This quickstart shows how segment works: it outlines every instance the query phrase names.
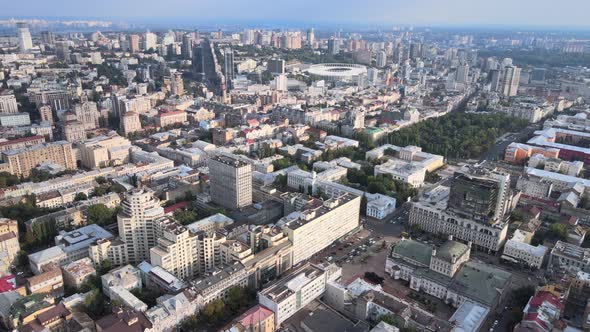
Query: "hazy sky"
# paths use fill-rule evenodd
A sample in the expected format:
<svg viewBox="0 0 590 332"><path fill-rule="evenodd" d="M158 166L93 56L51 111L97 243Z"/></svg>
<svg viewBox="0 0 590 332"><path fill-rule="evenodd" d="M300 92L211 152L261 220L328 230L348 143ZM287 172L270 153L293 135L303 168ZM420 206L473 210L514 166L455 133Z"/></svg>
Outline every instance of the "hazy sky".
<svg viewBox="0 0 590 332"><path fill-rule="evenodd" d="M488 25L590 27L590 0L336 0L158 0L0 0L0 17L88 17L118 20L125 19L161 21L174 19L215 22L277 22L328 23L352 23L439 25Z"/></svg>

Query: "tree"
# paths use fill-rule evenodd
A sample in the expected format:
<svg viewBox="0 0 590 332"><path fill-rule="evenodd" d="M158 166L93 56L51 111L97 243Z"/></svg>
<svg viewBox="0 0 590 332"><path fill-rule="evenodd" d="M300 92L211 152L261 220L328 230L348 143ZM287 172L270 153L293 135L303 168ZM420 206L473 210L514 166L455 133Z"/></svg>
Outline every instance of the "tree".
<svg viewBox="0 0 590 332"><path fill-rule="evenodd" d="M74 199L76 201L78 201L87 200L88 198L87 194L82 192L78 192L80 193L77 193Z"/></svg>
<svg viewBox="0 0 590 332"><path fill-rule="evenodd" d="M365 278L369 281L375 284L382 284L384 280L384 278L373 272L365 272L364 277Z"/></svg>
<svg viewBox="0 0 590 332"><path fill-rule="evenodd" d="M204 307L202 312L205 319L210 323L215 323L220 322L225 314L225 304L223 300L218 299L211 302Z"/></svg>
<svg viewBox="0 0 590 332"><path fill-rule="evenodd" d="M183 225L187 225L196 221L199 219L197 212L193 210L186 209L184 210L178 210L174 212L174 219Z"/></svg>
<svg viewBox="0 0 590 332"><path fill-rule="evenodd" d="M548 229L547 235L551 238L562 240L566 240L568 236L567 226L563 224L557 224L557 223L549 226L549 231Z"/></svg>
<svg viewBox="0 0 590 332"><path fill-rule="evenodd" d="M184 320L182 322L180 326L180 330L184 332L194 332L198 331L200 326L199 324L199 320L197 315L192 315L190 316Z"/></svg>
<svg viewBox="0 0 590 332"><path fill-rule="evenodd" d="M85 300L83 308L85 313L89 315L92 319L97 319L105 315L107 311L108 306L104 300L104 297L99 288L94 288L88 295Z"/></svg>
<svg viewBox="0 0 590 332"><path fill-rule="evenodd" d="M108 208L106 205L99 203L100 204L95 204L88 207L86 211L87 224L96 224L101 226L113 223L115 220L114 210Z"/></svg>

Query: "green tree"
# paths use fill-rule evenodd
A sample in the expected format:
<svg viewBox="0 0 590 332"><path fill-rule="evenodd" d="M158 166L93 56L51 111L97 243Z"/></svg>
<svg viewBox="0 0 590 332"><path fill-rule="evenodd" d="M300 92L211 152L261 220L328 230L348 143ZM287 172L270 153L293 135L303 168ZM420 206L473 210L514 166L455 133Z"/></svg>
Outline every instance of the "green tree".
<svg viewBox="0 0 590 332"><path fill-rule="evenodd" d="M86 298L84 302L83 311L91 317L91 318L96 319L100 318L106 314L108 306L104 299L104 297L99 288L94 288Z"/></svg>
<svg viewBox="0 0 590 332"><path fill-rule="evenodd" d="M200 327L199 320L197 315L192 315L190 316L181 322L180 329L183 332L194 332L199 331Z"/></svg>
<svg viewBox="0 0 590 332"><path fill-rule="evenodd" d="M95 204L88 207L86 211L87 224L107 225L113 223L115 220L114 210L108 208L106 205L99 203L100 204Z"/></svg>
<svg viewBox="0 0 590 332"><path fill-rule="evenodd" d="M87 194L82 192L78 192L80 193L77 193L74 199L76 201L78 201L87 200L88 198Z"/></svg>
<svg viewBox="0 0 590 332"><path fill-rule="evenodd" d="M225 313L225 304L223 300L218 299L211 302L204 307L202 311L204 318L210 323L218 323L224 317Z"/></svg>
<svg viewBox="0 0 590 332"><path fill-rule="evenodd" d="M546 235L552 238L562 240L566 240L568 236L567 226L563 224L556 224L549 225L549 229Z"/></svg>
<svg viewBox="0 0 590 332"><path fill-rule="evenodd" d="M184 210L178 210L174 212L174 219L183 225L187 225L196 221L200 218L196 211L186 209Z"/></svg>

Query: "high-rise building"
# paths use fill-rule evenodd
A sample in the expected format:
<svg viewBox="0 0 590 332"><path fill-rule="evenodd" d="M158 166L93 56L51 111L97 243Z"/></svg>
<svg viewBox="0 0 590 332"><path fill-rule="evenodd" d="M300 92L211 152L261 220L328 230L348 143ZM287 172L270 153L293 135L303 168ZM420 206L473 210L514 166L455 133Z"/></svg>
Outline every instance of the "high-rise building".
<svg viewBox="0 0 590 332"><path fill-rule="evenodd" d="M280 74L274 78L274 85L276 90L281 91L288 91L288 80L286 75L284 74Z"/></svg>
<svg viewBox="0 0 590 332"><path fill-rule="evenodd" d="M29 50L33 47L31 35L28 26L28 24L24 22L18 22L17 25L17 35L19 46L19 51L21 52L25 52Z"/></svg>
<svg viewBox="0 0 590 332"><path fill-rule="evenodd" d="M184 84L182 74L182 72L177 71L172 74L170 86L171 88L171 94L174 96L180 96L184 94Z"/></svg>
<svg viewBox="0 0 590 332"><path fill-rule="evenodd" d="M140 36L136 34L132 34L128 36L129 42L129 51L132 53L136 53L140 51Z"/></svg>
<svg viewBox="0 0 590 332"><path fill-rule="evenodd" d="M193 70L197 77L197 79L202 79L205 74L205 70L204 51L201 43L193 48L193 55L192 60Z"/></svg>
<svg viewBox="0 0 590 332"><path fill-rule="evenodd" d="M545 80L547 70L544 68L535 68L532 70L531 77L531 82L535 82L539 83L540 82L544 82Z"/></svg>
<svg viewBox="0 0 590 332"><path fill-rule="evenodd" d="M125 244L129 262L138 263L149 259L150 248L155 246L160 235L159 225L164 219L164 210L155 196L153 192L146 189L135 189L125 194L125 198L121 205L121 210L117 215L119 235L121 239Z"/></svg>
<svg viewBox="0 0 590 332"><path fill-rule="evenodd" d="M240 160L230 155L219 155L209 159L210 181L210 191L212 202L231 209L241 208L252 204L252 169L251 165Z"/></svg>
<svg viewBox="0 0 590 332"><path fill-rule="evenodd" d="M230 48L225 48L224 51L224 73L226 81L225 83L227 88L231 89L232 86L232 82L235 77L234 64L234 54L232 49Z"/></svg>
<svg viewBox="0 0 590 332"><path fill-rule="evenodd" d="M283 59L273 58L267 61L267 68L269 72L279 74L284 74L285 72L285 62Z"/></svg>
<svg viewBox="0 0 590 332"><path fill-rule="evenodd" d="M50 106L46 105L41 105L38 110L39 112L41 121L51 123L49 124L53 124L53 116L52 111Z"/></svg>
<svg viewBox="0 0 590 332"><path fill-rule="evenodd" d="M70 55L69 42L67 41L59 41L55 43L55 49L56 55L58 59L67 63L71 62L70 61Z"/></svg>
<svg viewBox="0 0 590 332"><path fill-rule="evenodd" d="M468 80L469 66L467 63L462 63L457 67L455 81L459 83L467 83Z"/></svg>
<svg viewBox="0 0 590 332"><path fill-rule="evenodd" d="M500 87L500 71L496 69L492 69L489 73L490 89L492 91L499 91Z"/></svg>
<svg viewBox="0 0 590 332"><path fill-rule="evenodd" d="M477 168L473 168L470 172L455 172L449 196L448 209L461 215L467 216L477 221L488 222L491 220L500 220L506 213L510 182L510 175L499 172L493 172L486 170Z"/></svg>
<svg viewBox="0 0 590 332"><path fill-rule="evenodd" d="M422 44L417 42L413 42L415 43L411 43L410 46L409 55L410 59L414 60L421 57L422 55Z"/></svg>
<svg viewBox="0 0 590 332"><path fill-rule="evenodd" d="M191 33L187 33L182 36L181 53L182 57L185 59L191 59L193 55L193 49L194 39L192 34Z"/></svg>
<svg viewBox="0 0 590 332"><path fill-rule="evenodd" d="M157 245L150 249L150 258L151 264L160 266L178 278L186 280L195 276L198 272L198 261L199 257L197 253L196 240L196 236L186 228L171 220L167 220L161 224L162 233L160 237L156 239Z"/></svg>
<svg viewBox="0 0 590 332"><path fill-rule="evenodd" d="M41 38L43 43L50 45L53 45L55 42L55 36L53 32L51 31L42 31L41 34Z"/></svg>
<svg viewBox="0 0 590 332"><path fill-rule="evenodd" d="M16 98L13 92L9 90L2 90L4 91L0 91L0 114L9 114L18 113L18 106Z"/></svg>
<svg viewBox="0 0 590 332"><path fill-rule="evenodd" d="M520 78L520 73L521 69L515 66L506 66L503 73L502 88L502 92L501 90L502 95L510 97L511 96L516 96L518 90Z"/></svg>
<svg viewBox="0 0 590 332"><path fill-rule="evenodd" d="M338 39L334 38L330 38L328 41L328 53L334 55L340 53L340 42Z"/></svg>
<svg viewBox="0 0 590 332"><path fill-rule="evenodd" d="M153 49L155 50L157 43L157 37L154 33L147 31L144 35L144 42L143 47L144 45L144 50L148 50Z"/></svg>
<svg viewBox="0 0 590 332"><path fill-rule="evenodd" d="M315 39L315 35L314 28L311 28L307 30L307 41L308 45L313 48L314 47Z"/></svg>
<svg viewBox="0 0 590 332"><path fill-rule="evenodd" d="M386 66L387 60L387 56L386 52L382 50L382 51L377 52L376 57L376 66L380 68L382 68Z"/></svg>

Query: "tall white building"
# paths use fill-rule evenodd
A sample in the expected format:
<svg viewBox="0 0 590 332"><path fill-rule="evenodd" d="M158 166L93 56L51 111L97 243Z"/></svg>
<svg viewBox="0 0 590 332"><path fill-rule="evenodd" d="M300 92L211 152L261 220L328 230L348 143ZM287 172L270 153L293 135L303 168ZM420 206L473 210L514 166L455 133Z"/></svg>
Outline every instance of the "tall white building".
<svg viewBox="0 0 590 332"><path fill-rule="evenodd" d="M28 24L24 22L20 22L18 23L17 24L17 34L19 45L19 51L21 52L25 52L32 48L33 47L31 35L28 26Z"/></svg>
<svg viewBox="0 0 590 332"><path fill-rule="evenodd" d="M152 265L158 265L175 276L180 279L188 279L194 277L197 272L198 257L196 247L196 236L187 229L174 221L168 220L161 224L162 236L156 239L157 245L150 249L150 260Z"/></svg>
<svg viewBox="0 0 590 332"><path fill-rule="evenodd" d="M150 249L156 245L159 232L159 223L163 222L164 214L164 210L155 196L153 192L143 189L134 189L126 194L124 200L121 205L122 209L117 216L119 235L123 242L125 242L127 253L127 259L131 262L139 263L149 259L149 255Z"/></svg>
<svg viewBox="0 0 590 332"><path fill-rule="evenodd" d="M296 264L311 257L320 251L326 248L335 241L352 231L359 225L360 204L361 198L355 195L347 193L338 197L334 197L327 200L320 205L315 204L314 207L299 212L295 212L280 220L277 224L282 225L283 233L286 234L293 245L293 264Z"/></svg>
<svg viewBox="0 0 590 332"><path fill-rule="evenodd" d="M510 97L511 96L516 96L518 90L520 78L520 73L521 69L515 66L507 66L504 70L503 74L502 89L501 91L502 95Z"/></svg>
<svg viewBox="0 0 590 332"><path fill-rule="evenodd" d="M144 50L155 49L157 45L157 35L149 31L144 34Z"/></svg>
<svg viewBox="0 0 590 332"><path fill-rule="evenodd" d="M386 52L382 50L382 51L377 52L376 57L376 66L380 68L381 68L385 67L387 60L387 56Z"/></svg>
<svg viewBox="0 0 590 332"><path fill-rule="evenodd" d="M0 114L9 114L18 113L18 105L15 96L12 92L8 90L3 90L5 91L0 91Z"/></svg>
<svg viewBox="0 0 590 332"><path fill-rule="evenodd" d="M281 74L277 76L276 76L274 80L275 89L279 91L288 91L288 80L286 75L282 74Z"/></svg>
<svg viewBox="0 0 590 332"><path fill-rule="evenodd" d="M467 83L469 70L469 65L466 63L459 65L456 72L456 82L461 83Z"/></svg>

